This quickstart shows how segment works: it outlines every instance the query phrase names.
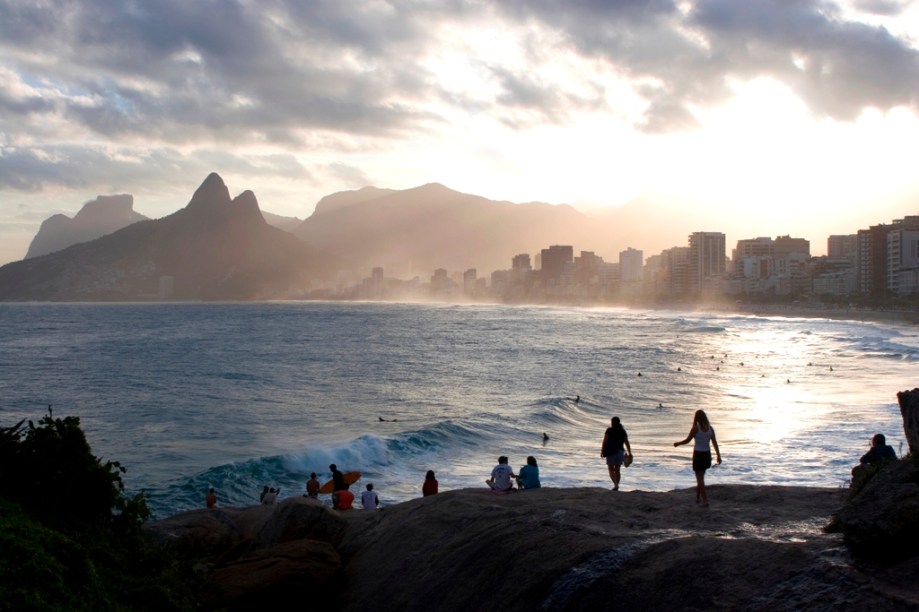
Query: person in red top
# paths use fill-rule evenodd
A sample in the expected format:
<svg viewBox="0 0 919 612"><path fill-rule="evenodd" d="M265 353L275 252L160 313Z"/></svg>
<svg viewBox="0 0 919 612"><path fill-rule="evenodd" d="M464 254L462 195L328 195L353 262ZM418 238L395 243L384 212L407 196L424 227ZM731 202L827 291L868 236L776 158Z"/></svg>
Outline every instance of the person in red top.
<svg viewBox="0 0 919 612"><path fill-rule="evenodd" d="M438 482L435 477L435 474L433 470L428 470L422 489L423 496L427 496L439 493L438 492Z"/></svg>
<svg viewBox="0 0 919 612"><path fill-rule="evenodd" d="M336 491L332 494L333 508L337 510L347 510L352 509L354 498L354 494L347 489Z"/></svg>

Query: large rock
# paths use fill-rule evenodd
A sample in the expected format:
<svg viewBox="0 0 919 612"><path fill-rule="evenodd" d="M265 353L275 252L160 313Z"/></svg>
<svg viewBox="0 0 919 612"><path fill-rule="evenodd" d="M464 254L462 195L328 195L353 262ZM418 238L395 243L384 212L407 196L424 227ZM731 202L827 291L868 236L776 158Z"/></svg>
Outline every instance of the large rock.
<svg viewBox="0 0 919 612"><path fill-rule="evenodd" d="M709 487L710 508L696 506L692 489L667 492L620 491L616 494L601 488L543 489L496 496L483 488L450 491L372 511L335 512L303 498L289 499L276 507L261 507L189 513L156 524L160 539L199 538L220 557L218 542L239 544L212 564L201 602L206 609L249 609L285 605L359 611L574 610L617 608L703 610L823 610L838 609L919 610L919 562L869 564L852 558L840 535L822 529L845 495L836 489L731 485Z"/></svg>
<svg viewBox="0 0 919 612"><path fill-rule="evenodd" d="M345 565L340 602L342 610L512 610L667 609L693 610L910 609L919 604L919 594L901 584L911 585L915 572L898 577L893 585L852 565L839 535L827 533L822 529L841 500L839 490L789 487L731 486L710 486L711 508L696 507L692 489L659 493L637 491L613 493L604 489L541 489L496 497L483 490L452 491L386 508L382 511L347 514L349 528L340 550Z"/></svg>
<svg viewBox="0 0 919 612"><path fill-rule="evenodd" d="M155 542L176 548L189 557L220 563L236 560L245 555L298 539L311 539L337 546L343 538L346 524L339 514L330 510L317 501L303 497L291 497L276 505L259 505L240 508L234 507L192 510L158 521L145 527Z"/></svg>
<svg viewBox="0 0 919 612"><path fill-rule="evenodd" d="M919 456L919 387L910 391L901 391L897 395L903 421L904 429L910 452L914 456Z"/></svg>
<svg viewBox="0 0 919 612"><path fill-rule="evenodd" d="M884 560L904 559L919 556L919 468L911 459L892 461L873 474L856 494L838 513L838 527L842 530L846 541L858 554Z"/></svg>

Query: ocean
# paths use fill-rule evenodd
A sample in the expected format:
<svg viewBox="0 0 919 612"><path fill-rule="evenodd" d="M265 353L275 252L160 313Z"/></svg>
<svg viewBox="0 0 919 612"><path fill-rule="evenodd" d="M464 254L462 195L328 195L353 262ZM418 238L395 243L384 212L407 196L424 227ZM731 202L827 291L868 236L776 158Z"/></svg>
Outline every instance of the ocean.
<svg viewBox="0 0 919 612"><path fill-rule="evenodd" d="M78 416L97 457L123 463L128 492L145 491L155 518L202 506L208 487L216 488L220 505L254 504L264 484L282 488L280 498L302 494L311 470L327 480L329 463L364 473L355 490L372 481L384 506L419 496L426 470L434 469L442 490L482 486L500 454L517 470L530 454L538 459L543 487L611 486L598 448L611 416L621 416L636 458L624 471L621 488L660 491L694 486L689 446L674 448L672 443L687 436L695 409L705 409L715 429L725 463L710 470L706 482L843 487L873 433L883 432L897 452L907 452L895 393L918 386L919 327L896 324L676 311L601 308L341 302L283 302L275 303L111 304L0 304L0 426L8 427L23 419L39 420L52 405L55 417Z"/></svg>

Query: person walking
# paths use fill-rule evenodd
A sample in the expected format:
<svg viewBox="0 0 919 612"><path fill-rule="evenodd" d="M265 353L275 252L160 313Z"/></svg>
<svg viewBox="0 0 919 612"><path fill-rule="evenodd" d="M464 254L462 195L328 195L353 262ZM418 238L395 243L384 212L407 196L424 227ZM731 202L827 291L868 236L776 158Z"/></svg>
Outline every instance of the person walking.
<svg viewBox="0 0 919 612"><path fill-rule="evenodd" d="M601 457L606 458L610 478L613 484L613 491L618 491L621 478L621 469L627 450L630 458L632 457L632 453L626 430L624 429L618 416L611 417L611 426L607 428L601 446Z"/></svg>
<svg viewBox="0 0 919 612"><path fill-rule="evenodd" d="M674 442L674 448L694 440L694 448L692 458L692 465L696 480L696 503L705 507L709 506L704 480L705 472L712 464L711 446L715 449L718 464L722 464L722 459L714 430L705 412L700 409L695 412L692 427L687 437L679 442Z"/></svg>

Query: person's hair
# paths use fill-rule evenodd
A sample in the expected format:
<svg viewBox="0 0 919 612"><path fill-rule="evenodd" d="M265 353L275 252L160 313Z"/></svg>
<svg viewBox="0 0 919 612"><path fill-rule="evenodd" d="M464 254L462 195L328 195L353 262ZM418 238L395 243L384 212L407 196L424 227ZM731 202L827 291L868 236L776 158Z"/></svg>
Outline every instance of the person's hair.
<svg viewBox="0 0 919 612"><path fill-rule="evenodd" d="M695 423L706 428L710 427L710 423L708 418L704 410L700 409L695 412L694 419L694 423Z"/></svg>
<svg viewBox="0 0 919 612"><path fill-rule="evenodd" d="M366 486L366 489L369 491L373 489L373 485L372 483L368 483Z"/></svg>
<svg viewBox="0 0 919 612"><path fill-rule="evenodd" d="M527 459L527 464L531 466L538 467L537 462L534 456L528 456Z"/></svg>
<svg viewBox="0 0 919 612"><path fill-rule="evenodd" d="M508 457L506 456L500 456L498 459L498 463L500 464L504 464L508 463Z"/></svg>
<svg viewBox="0 0 919 612"><path fill-rule="evenodd" d="M620 433L624 433L624 428L621 424L621 420L619 416L615 416L611 418L611 429L615 432Z"/></svg>
<svg viewBox="0 0 919 612"><path fill-rule="evenodd" d="M878 433L873 436L872 441L872 445L882 445L886 444L886 437L882 433Z"/></svg>
<svg viewBox="0 0 919 612"><path fill-rule="evenodd" d="M332 463L334 464L330 464L329 467L330 470L335 471L337 468L336 464Z"/></svg>
<svg viewBox="0 0 919 612"><path fill-rule="evenodd" d="M310 474L310 478L315 479L317 476L318 475L314 472L311 472Z"/></svg>
<svg viewBox="0 0 919 612"><path fill-rule="evenodd" d="M209 489L209 493L214 493L215 491L216 490L212 487Z"/></svg>
<svg viewBox="0 0 919 612"><path fill-rule="evenodd" d="M426 474L426 480L434 480L435 478L435 474L433 470L428 470Z"/></svg>
<svg viewBox="0 0 919 612"><path fill-rule="evenodd" d="M611 418L611 424L614 428L617 424L618 426L621 422L621 421L620 417L616 416L615 416Z"/></svg>
<svg viewBox="0 0 919 612"><path fill-rule="evenodd" d="M264 485L263 490L263 492L268 492L269 488L269 486L268 485Z"/></svg>

